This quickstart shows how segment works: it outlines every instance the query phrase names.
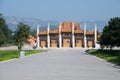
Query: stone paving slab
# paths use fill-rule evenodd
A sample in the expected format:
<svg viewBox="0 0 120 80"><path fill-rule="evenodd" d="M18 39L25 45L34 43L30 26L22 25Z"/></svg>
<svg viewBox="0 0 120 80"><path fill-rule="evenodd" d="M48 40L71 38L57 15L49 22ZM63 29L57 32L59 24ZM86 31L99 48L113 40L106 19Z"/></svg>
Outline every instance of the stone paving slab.
<svg viewBox="0 0 120 80"><path fill-rule="evenodd" d="M42 54L38 54L31 56L26 57L22 59L19 59L3 63L0 63L0 80L120 80L120 69L116 68L115 67L115 66L94 56L90 55L86 53L85 54L83 49L49 49L49 51L47 52L43 52Z"/></svg>

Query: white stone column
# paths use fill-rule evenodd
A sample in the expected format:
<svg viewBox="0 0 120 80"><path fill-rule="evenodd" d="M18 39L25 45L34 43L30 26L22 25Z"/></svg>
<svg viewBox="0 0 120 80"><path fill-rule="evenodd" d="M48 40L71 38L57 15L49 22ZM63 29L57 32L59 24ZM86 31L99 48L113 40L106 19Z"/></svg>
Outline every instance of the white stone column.
<svg viewBox="0 0 120 80"><path fill-rule="evenodd" d="M62 42L61 31L61 23L59 23L59 48L63 47L62 46Z"/></svg>
<svg viewBox="0 0 120 80"><path fill-rule="evenodd" d="M40 46L40 42L39 33L39 23L37 26L37 48L41 47Z"/></svg>
<svg viewBox="0 0 120 80"><path fill-rule="evenodd" d="M48 24L47 31L47 47L50 48L50 34L49 36L50 28L50 24Z"/></svg>
<svg viewBox="0 0 120 80"><path fill-rule="evenodd" d="M74 21L72 24L72 45L73 49L75 46L75 42L74 31Z"/></svg>
<svg viewBox="0 0 120 80"><path fill-rule="evenodd" d="M95 49L97 46L97 25L95 23L94 31L95 29L94 34L94 39Z"/></svg>
<svg viewBox="0 0 120 80"><path fill-rule="evenodd" d="M86 33L86 24L84 24L84 48L87 48L87 44Z"/></svg>

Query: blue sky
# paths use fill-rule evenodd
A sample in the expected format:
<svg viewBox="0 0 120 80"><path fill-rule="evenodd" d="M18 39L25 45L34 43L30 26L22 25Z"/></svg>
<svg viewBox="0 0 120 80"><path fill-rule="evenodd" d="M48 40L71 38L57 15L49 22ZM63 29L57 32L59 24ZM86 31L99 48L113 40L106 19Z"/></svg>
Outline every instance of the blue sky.
<svg viewBox="0 0 120 80"><path fill-rule="evenodd" d="M37 18L43 20L49 20L66 21L87 21L104 20L109 20L109 19L117 16L120 17L120 0L0 0L0 13L1 13L5 16L14 16L30 18Z"/></svg>

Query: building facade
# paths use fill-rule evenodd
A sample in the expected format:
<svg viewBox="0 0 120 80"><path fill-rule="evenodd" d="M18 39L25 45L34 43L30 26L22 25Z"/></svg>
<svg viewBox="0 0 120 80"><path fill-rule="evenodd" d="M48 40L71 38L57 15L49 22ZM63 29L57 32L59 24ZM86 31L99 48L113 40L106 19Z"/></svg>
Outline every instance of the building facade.
<svg viewBox="0 0 120 80"><path fill-rule="evenodd" d="M82 48L91 47L96 47L97 33L97 29L95 24L95 30L93 31L87 31L86 28L86 24L84 24L84 30L80 29L80 24L75 24L72 22L64 22L61 24L60 22L58 29L54 30L50 30L50 26L48 23L47 31L39 31L39 26L38 24L37 31L37 47L40 48L38 47L45 48L43 47L49 48L51 47L58 48L56 47L60 48L65 47L69 48L72 47L70 48L78 47Z"/></svg>

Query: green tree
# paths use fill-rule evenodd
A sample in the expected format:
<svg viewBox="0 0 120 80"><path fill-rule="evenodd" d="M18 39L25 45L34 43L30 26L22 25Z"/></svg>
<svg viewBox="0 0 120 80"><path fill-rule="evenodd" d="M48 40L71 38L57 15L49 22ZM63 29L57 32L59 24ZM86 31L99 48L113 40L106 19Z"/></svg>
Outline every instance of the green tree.
<svg viewBox="0 0 120 80"><path fill-rule="evenodd" d="M110 50L111 49L115 46L120 46L120 18L118 17L117 17L110 19L111 20L107 23L109 24L104 27L102 35L100 41L101 46L110 46Z"/></svg>
<svg viewBox="0 0 120 80"><path fill-rule="evenodd" d="M1 30L0 31L0 46L5 43L3 42L6 40L5 36Z"/></svg>
<svg viewBox="0 0 120 80"><path fill-rule="evenodd" d="M8 27L6 23L4 17L3 19L2 14L0 14L0 25L1 35L5 37L6 39L3 41L2 42L0 45L0 46L5 43L9 42L12 32Z"/></svg>
<svg viewBox="0 0 120 80"><path fill-rule="evenodd" d="M31 30L30 33L32 36L37 37L36 35L37 31L35 30Z"/></svg>
<svg viewBox="0 0 120 80"><path fill-rule="evenodd" d="M21 50L23 45L26 43L29 43L28 39L29 37L30 31L30 27L29 26L25 24L20 22L18 25L16 32L15 30L15 35L14 36L15 42L18 47L19 50Z"/></svg>

